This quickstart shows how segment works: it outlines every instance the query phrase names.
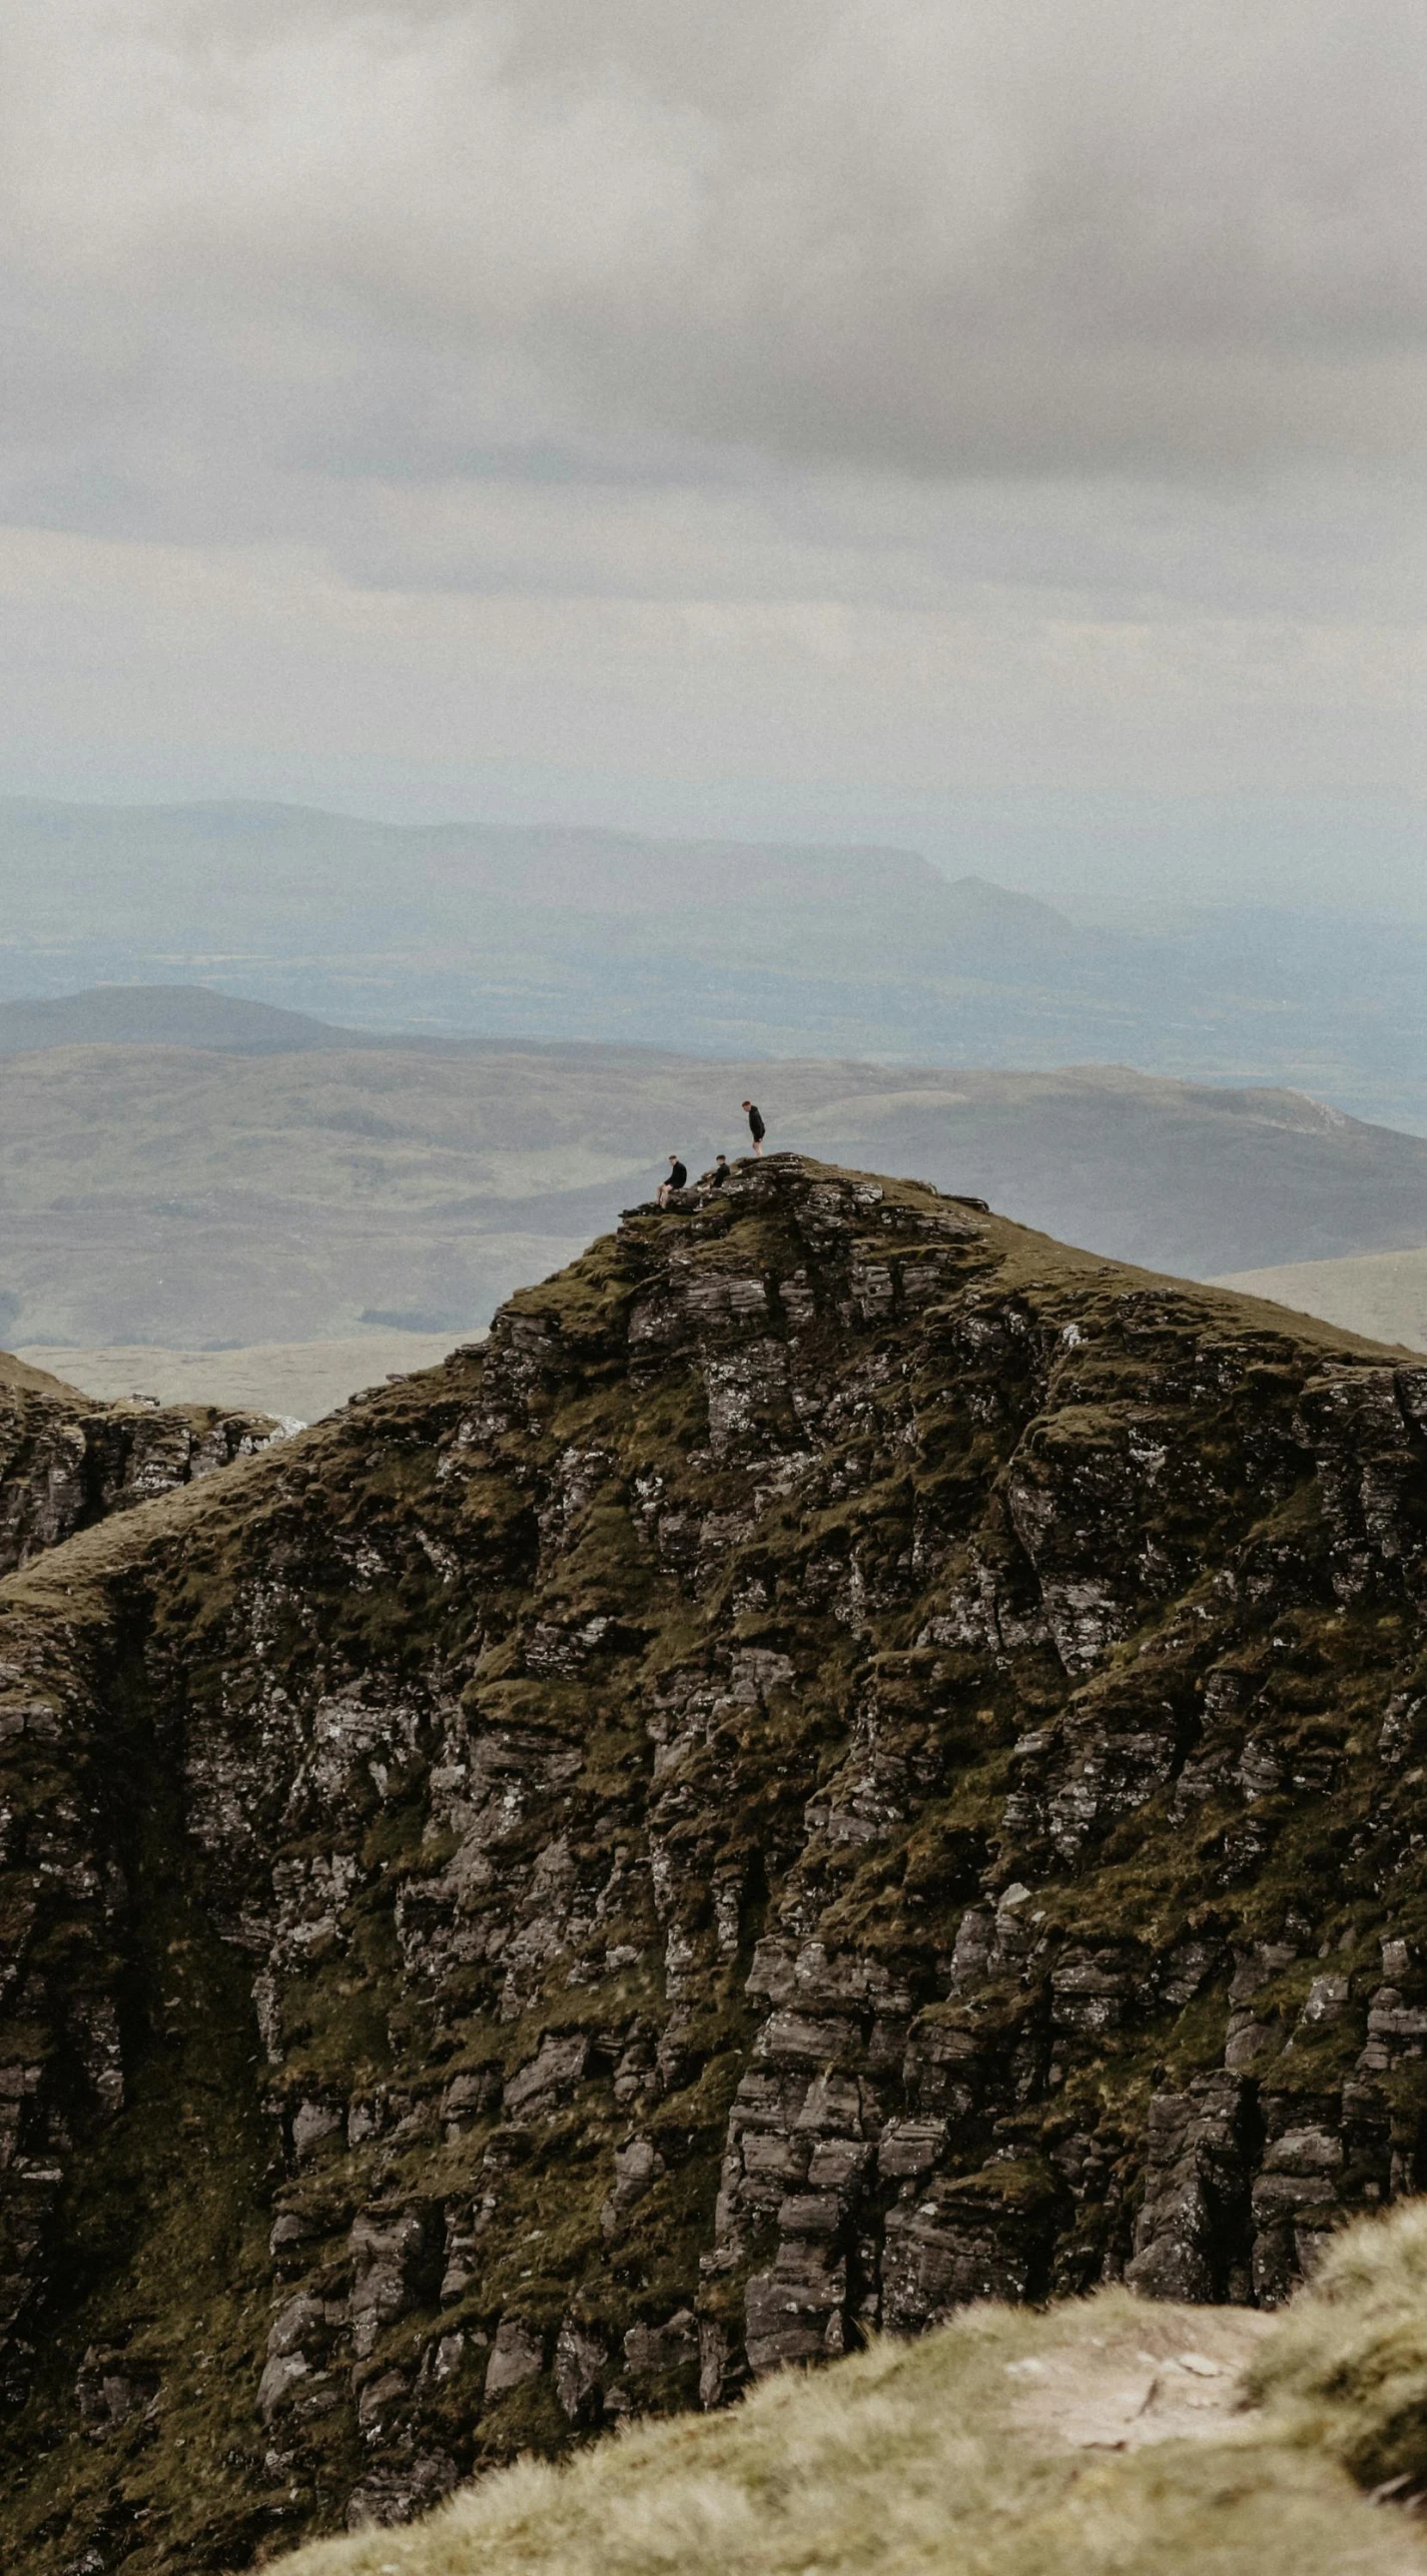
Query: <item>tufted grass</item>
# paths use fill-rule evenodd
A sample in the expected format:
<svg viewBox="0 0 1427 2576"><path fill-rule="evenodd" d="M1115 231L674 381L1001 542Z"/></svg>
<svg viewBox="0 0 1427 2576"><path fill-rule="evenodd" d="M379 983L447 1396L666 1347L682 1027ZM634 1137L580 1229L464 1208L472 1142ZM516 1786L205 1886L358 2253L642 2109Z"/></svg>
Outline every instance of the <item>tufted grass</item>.
<svg viewBox="0 0 1427 2576"><path fill-rule="evenodd" d="M1316 2275L1312 2292L1293 2303L1247 2373L1246 2388L1302 2446L1326 2450L1368 2488L1400 2478L1410 2490L1427 2486L1427 2198L1407 2203L1380 2220L1358 2223L1338 2237Z"/></svg>
<svg viewBox="0 0 1427 2576"><path fill-rule="evenodd" d="M1356 2229L1335 2258L1337 2286L1306 2295L1270 2335L1252 2371L1259 2407L1209 2418L1202 2435L1130 2449L1087 2446L1071 2421L1079 2391L1207 2338L1216 2320L1205 2311L1151 2307L1116 2289L1039 2314L981 2306L914 2344L883 2343L822 2373L779 2375L727 2413L638 2425L559 2465L524 2460L465 2489L423 2523L315 2544L280 2562L281 2576L1427 2576L1427 2533L1416 2519L1369 2501L1349 2475L1331 2396L1309 2420L1295 2382L1342 2324L1362 2370L1377 2318L1392 2336L1415 2305L1419 2349L1427 2348L1427 2208L1390 2228ZM1062 2417L1027 2417L1023 2393L1041 2371L1068 2394ZM1225 2336L1246 2321L1216 2312Z"/></svg>

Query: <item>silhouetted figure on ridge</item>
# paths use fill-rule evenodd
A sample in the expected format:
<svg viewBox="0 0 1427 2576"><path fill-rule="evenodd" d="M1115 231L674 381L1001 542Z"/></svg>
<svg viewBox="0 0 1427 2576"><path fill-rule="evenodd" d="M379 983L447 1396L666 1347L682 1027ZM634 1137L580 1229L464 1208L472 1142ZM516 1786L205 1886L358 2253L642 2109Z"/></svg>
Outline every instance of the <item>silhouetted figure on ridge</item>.
<svg viewBox="0 0 1427 2576"><path fill-rule="evenodd" d="M662 1208L667 1206L672 1195L682 1191L687 1186L688 1176L686 1165L675 1153L669 1156L670 1170L667 1179L660 1185L657 1195L658 1205Z"/></svg>
<svg viewBox="0 0 1427 2576"><path fill-rule="evenodd" d="M754 1156L761 1155L763 1139L766 1133L766 1127L758 1106L745 1098L741 1106L747 1113Z"/></svg>

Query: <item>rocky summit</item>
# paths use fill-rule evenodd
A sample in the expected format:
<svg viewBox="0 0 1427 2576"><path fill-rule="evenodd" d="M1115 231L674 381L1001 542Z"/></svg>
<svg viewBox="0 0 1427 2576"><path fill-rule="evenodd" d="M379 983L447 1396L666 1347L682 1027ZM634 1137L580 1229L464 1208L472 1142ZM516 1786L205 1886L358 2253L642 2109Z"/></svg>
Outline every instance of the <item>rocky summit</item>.
<svg viewBox="0 0 1427 2576"><path fill-rule="evenodd" d="M1338 2219L1427 2182L1427 1369L1262 1304L1099 1262L922 1187L776 1156L651 1211L503 1310L486 1345L379 1392L295 1440L58 1545L0 1587L1 2334L6 2402L0 2556L15 2576L235 2569L310 2532L407 2518L482 2464L568 2443L632 2413L721 2404L757 2374L926 2326L972 2298L1027 2301L1123 2278L1155 2298L1275 2305L1312 2265Z"/></svg>

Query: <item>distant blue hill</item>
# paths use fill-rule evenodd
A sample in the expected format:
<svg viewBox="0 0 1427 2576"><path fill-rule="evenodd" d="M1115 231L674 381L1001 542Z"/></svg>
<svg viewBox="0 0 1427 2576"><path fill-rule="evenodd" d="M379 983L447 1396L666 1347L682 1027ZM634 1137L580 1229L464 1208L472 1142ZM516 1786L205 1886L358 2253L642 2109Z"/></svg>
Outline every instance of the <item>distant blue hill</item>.
<svg viewBox="0 0 1427 2576"><path fill-rule="evenodd" d="M192 1047L245 1054L287 1053L364 1043L362 1038L301 1013L195 985L105 985L61 996L0 1001L0 1054L17 1054L64 1046L110 1044Z"/></svg>

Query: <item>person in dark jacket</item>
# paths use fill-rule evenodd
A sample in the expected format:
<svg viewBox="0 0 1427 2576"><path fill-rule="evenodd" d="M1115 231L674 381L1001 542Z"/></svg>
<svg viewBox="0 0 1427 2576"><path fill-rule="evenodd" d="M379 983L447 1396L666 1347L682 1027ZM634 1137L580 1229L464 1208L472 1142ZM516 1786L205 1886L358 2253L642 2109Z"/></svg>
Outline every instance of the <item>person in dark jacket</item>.
<svg viewBox="0 0 1427 2576"><path fill-rule="evenodd" d="M688 1178L686 1165L675 1153L669 1156L670 1168L668 1177L658 1190L657 1199L660 1207L666 1207L673 1194L680 1192L686 1187Z"/></svg>
<svg viewBox="0 0 1427 2576"><path fill-rule="evenodd" d="M765 1123L757 1105L745 1099L741 1105L747 1114L753 1149L755 1156L761 1155L762 1144L766 1131Z"/></svg>
<svg viewBox="0 0 1427 2576"><path fill-rule="evenodd" d="M716 1157L715 1163L708 1177L709 1185L715 1187L723 1187L731 1174L726 1155L720 1151Z"/></svg>

